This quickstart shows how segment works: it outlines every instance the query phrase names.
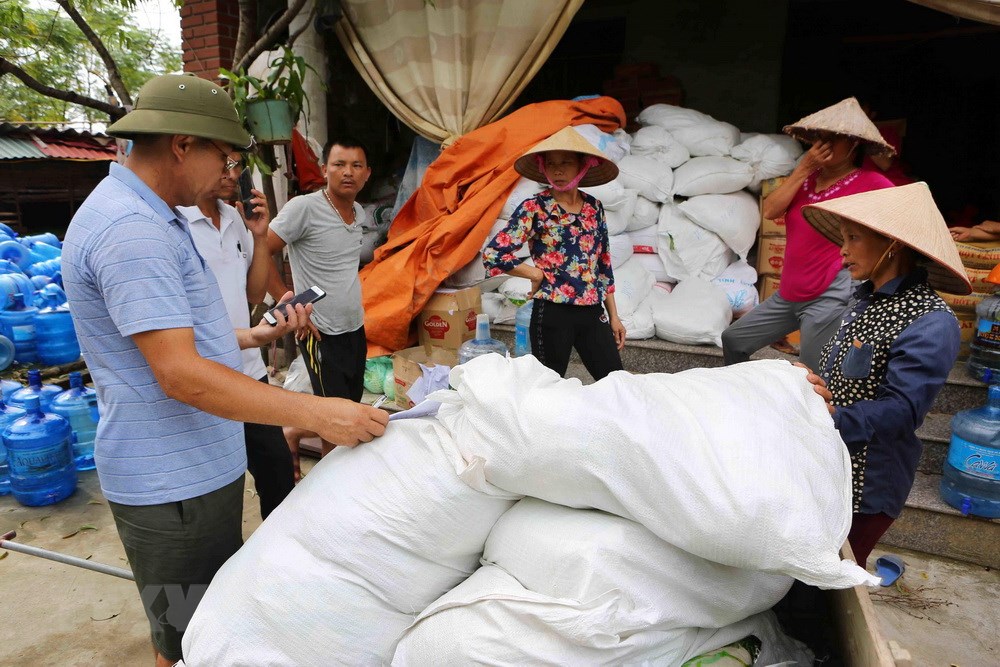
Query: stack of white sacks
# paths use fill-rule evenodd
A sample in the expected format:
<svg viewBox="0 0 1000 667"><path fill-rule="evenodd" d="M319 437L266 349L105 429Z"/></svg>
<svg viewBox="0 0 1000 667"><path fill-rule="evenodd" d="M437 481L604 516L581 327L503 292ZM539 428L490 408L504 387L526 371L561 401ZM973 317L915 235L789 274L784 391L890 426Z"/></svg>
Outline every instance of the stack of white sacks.
<svg viewBox="0 0 1000 667"><path fill-rule="evenodd" d="M878 580L837 553L851 525L850 458L822 401L805 379L805 370L778 359L664 375L615 373L591 385L560 377L530 356L513 359L487 354L451 370L451 389L430 395L442 403L437 417L391 421L383 437L353 449L339 448L320 461L216 575L185 633L183 647L187 667L242 665L464 665L468 664L675 665L753 634L764 643L758 665L813 663L808 650L783 634L770 608L784 596L795 578L827 589L874 583Z"/></svg>
<svg viewBox="0 0 1000 667"><path fill-rule="evenodd" d="M637 119L642 127L632 135L620 130L609 136L590 124L577 128L619 166L619 177L606 185L583 189L602 201L605 208L616 287L616 305L630 339L659 338L679 343L721 345L721 333L733 320L758 305L757 272L745 261L756 239L760 218L757 196L762 180L789 174L804 150L796 140L781 134L742 133L734 126L692 109L657 103L643 110ZM482 261L476 259L446 283L455 288L480 283L484 294L484 307L496 323L512 323L515 309L504 295L522 293L528 281L518 279L483 281ZM502 228L518 204L542 187L522 178L509 197L489 238Z"/></svg>

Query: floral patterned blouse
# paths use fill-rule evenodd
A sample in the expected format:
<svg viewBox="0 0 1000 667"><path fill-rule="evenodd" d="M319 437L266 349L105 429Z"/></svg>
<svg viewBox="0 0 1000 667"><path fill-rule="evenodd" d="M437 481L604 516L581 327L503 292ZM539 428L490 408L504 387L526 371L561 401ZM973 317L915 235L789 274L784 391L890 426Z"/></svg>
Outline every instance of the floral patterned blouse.
<svg viewBox="0 0 1000 667"><path fill-rule="evenodd" d="M534 265L544 273L544 278L535 298L575 305L594 305L602 303L607 295L615 291L603 205L597 199L582 191L583 205L579 214L568 213L556 202L551 188L547 188L520 204L503 230L498 233L483 252L483 259L488 278L508 272L524 261L514 255L527 241Z"/></svg>

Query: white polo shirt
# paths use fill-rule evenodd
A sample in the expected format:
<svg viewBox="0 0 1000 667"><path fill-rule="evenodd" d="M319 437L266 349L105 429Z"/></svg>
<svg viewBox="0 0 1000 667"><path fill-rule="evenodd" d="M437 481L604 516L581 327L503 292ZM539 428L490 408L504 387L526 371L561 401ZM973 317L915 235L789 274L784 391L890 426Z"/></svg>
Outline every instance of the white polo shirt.
<svg viewBox="0 0 1000 667"><path fill-rule="evenodd" d="M230 319L234 328L248 328L250 324L250 313L247 297L247 274L252 263L254 244L253 238L236 209L219 199L220 229L216 228L210 219L205 216L197 206L177 208L188 219L191 234L196 248L208 265L217 280ZM241 350L242 368L244 373L256 380L265 377L267 371L258 348Z"/></svg>

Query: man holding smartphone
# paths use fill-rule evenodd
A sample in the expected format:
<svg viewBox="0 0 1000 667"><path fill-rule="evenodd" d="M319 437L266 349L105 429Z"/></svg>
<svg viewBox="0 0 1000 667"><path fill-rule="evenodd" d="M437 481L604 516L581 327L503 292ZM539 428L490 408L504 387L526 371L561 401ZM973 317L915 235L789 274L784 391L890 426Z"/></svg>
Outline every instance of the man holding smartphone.
<svg viewBox="0 0 1000 667"><path fill-rule="evenodd" d="M365 212L355 199L372 173L362 143L350 138L340 137L329 140L325 148L323 172L327 182L323 190L295 197L289 200L271 223L268 235L269 252L279 253L287 244L295 292L300 293L315 285L326 291L326 298L315 303L312 320L320 334L319 338L306 336L300 343L315 395L361 401L364 389L363 384L367 345L364 327L359 270ZM287 288L273 263L267 290L273 297ZM324 443L324 454L331 448Z"/></svg>
<svg viewBox="0 0 1000 667"><path fill-rule="evenodd" d="M249 304L263 303L271 258L268 254L267 237L269 219L268 208L262 192L248 189L244 201L237 201L235 206L228 204L237 196L243 156L234 150L229 156L232 167L223 172L217 190L200 198L195 206L177 208L187 219L195 246L214 274L233 327L239 329L251 327ZM253 477L260 504L261 517L265 519L294 488L294 467L291 453L280 426L245 421L244 433L248 470ZM269 385L268 374L258 347L241 350L243 374Z"/></svg>
<svg viewBox="0 0 1000 667"><path fill-rule="evenodd" d="M139 91L134 109L107 128L110 136L133 139L133 147L124 164L115 164L75 213L64 239L62 259L63 279L81 349L97 390L101 417L94 456L103 495L107 498L150 624L156 665L166 667L182 659L182 634L215 573L242 544L242 508L246 459L242 421L304 427L337 444L354 445L383 434L389 414L363 405L292 392L259 383L241 373L240 349L258 347L294 328L305 326L311 307L298 306L275 326L264 324L234 331L215 278L194 246L187 222L175 207L193 204L216 190L223 171L232 167L230 153L251 143L224 88L192 75L164 75L151 78Z"/></svg>

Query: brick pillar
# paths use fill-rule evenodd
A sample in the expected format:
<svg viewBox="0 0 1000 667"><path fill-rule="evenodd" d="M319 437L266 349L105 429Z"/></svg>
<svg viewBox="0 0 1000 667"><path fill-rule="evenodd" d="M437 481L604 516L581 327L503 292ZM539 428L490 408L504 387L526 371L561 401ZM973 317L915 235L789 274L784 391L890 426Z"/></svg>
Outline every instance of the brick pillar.
<svg viewBox="0 0 1000 667"><path fill-rule="evenodd" d="M239 8L237 0L185 0L180 12L182 32L182 44L184 71L191 72L208 79L217 80L219 66L231 69L239 23Z"/></svg>

